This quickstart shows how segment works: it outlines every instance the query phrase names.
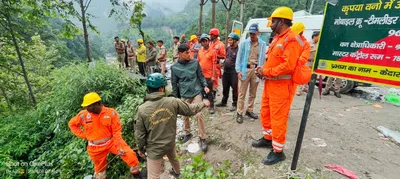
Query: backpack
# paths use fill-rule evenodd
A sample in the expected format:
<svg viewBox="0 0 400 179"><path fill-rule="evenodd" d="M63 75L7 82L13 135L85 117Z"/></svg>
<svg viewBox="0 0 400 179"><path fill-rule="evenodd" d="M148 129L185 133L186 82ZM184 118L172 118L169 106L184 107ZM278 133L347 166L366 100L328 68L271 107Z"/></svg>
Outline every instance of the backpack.
<svg viewBox="0 0 400 179"><path fill-rule="evenodd" d="M309 67L305 64L301 64L299 60L298 60L294 71L292 77L294 83L300 85L306 84L310 82L311 78L312 72L311 68Z"/></svg>

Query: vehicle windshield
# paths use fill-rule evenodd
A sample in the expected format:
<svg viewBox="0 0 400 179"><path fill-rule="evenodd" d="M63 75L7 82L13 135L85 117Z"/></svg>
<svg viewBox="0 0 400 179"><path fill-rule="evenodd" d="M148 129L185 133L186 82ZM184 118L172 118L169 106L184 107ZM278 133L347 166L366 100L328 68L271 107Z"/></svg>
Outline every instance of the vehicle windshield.
<svg viewBox="0 0 400 179"><path fill-rule="evenodd" d="M259 36L265 43L266 41L266 46L269 46L269 39L271 35L271 32L260 32ZM246 38L246 40L249 36L249 33L247 33Z"/></svg>

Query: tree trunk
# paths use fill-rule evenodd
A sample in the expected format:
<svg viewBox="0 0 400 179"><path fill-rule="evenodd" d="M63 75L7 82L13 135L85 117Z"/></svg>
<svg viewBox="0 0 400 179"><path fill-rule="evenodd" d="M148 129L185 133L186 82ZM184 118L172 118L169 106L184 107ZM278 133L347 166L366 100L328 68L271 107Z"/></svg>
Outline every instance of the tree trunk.
<svg viewBox="0 0 400 179"><path fill-rule="evenodd" d="M139 32L142 37L143 42L145 42L145 36L143 31L142 30L141 26L141 22L138 23L138 28Z"/></svg>
<svg viewBox="0 0 400 179"><path fill-rule="evenodd" d="M216 9L216 5L215 1L212 1L212 28L215 28L215 15L216 11L215 13Z"/></svg>
<svg viewBox="0 0 400 179"><path fill-rule="evenodd" d="M0 86L0 91L1 89L2 94L6 101L8 107L11 112L13 111L13 109L8 97L3 87L4 86Z"/></svg>
<svg viewBox="0 0 400 179"><path fill-rule="evenodd" d="M20 50L17 40L14 33L11 21L9 16L6 16L9 30L12 37L12 40L14 44L14 46L16 50L17 54L22 70L24 78L28 88L31 99L33 103L34 107L36 107L37 103L36 99L33 92L31 85L29 81L28 75L26 70L24 64Z"/></svg>
<svg viewBox="0 0 400 179"><path fill-rule="evenodd" d="M227 10L226 13L226 23L225 25L226 33L225 43L227 46L228 42L229 28L229 12L231 12Z"/></svg>
<svg viewBox="0 0 400 179"><path fill-rule="evenodd" d="M204 2L204 0L200 0L200 8L199 21L198 30L198 34L201 34L202 32L202 17Z"/></svg>
<svg viewBox="0 0 400 179"><path fill-rule="evenodd" d="M243 20L244 6L245 1L244 3L245 0L241 0L240 5L240 22L244 23Z"/></svg>
<svg viewBox="0 0 400 179"><path fill-rule="evenodd" d="M92 62L91 56L90 53L90 48L89 44L88 33L86 24L85 7L83 4L83 0L80 0L80 4L82 16L82 23L84 34L85 45L87 58L88 58L88 62Z"/></svg>

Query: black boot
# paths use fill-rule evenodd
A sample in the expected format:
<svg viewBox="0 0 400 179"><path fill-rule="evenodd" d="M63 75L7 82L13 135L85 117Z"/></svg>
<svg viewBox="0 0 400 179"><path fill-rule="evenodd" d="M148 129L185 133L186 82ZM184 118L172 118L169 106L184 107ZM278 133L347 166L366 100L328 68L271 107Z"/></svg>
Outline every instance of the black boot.
<svg viewBox="0 0 400 179"><path fill-rule="evenodd" d="M252 142L252 146L256 148L272 148L272 140L268 140L263 137L257 140Z"/></svg>
<svg viewBox="0 0 400 179"><path fill-rule="evenodd" d="M324 90L326 91L322 91L324 92L321 94L325 96L330 94L330 91L328 90Z"/></svg>
<svg viewBox="0 0 400 179"><path fill-rule="evenodd" d="M243 116L241 114L237 114L236 120L239 124L243 123Z"/></svg>
<svg viewBox="0 0 400 179"><path fill-rule="evenodd" d="M178 179L180 176L180 174L175 173L175 172L172 168L168 170L169 174L171 174L174 178Z"/></svg>
<svg viewBox="0 0 400 179"><path fill-rule="evenodd" d="M339 92L335 92L334 94L337 98L341 98L341 94Z"/></svg>
<svg viewBox="0 0 400 179"><path fill-rule="evenodd" d="M185 143L191 139L193 135L190 133L188 134L183 136L182 142Z"/></svg>
<svg viewBox="0 0 400 179"><path fill-rule="evenodd" d="M258 117L255 113L247 111L246 112L246 116L247 116L253 119L258 119Z"/></svg>
<svg viewBox="0 0 400 179"><path fill-rule="evenodd" d="M227 105L228 104L222 102L218 104L216 104L216 107L226 107Z"/></svg>
<svg viewBox="0 0 400 179"><path fill-rule="evenodd" d="M215 111L213 107L212 106L209 110L210 115L211 114L215 114Z"/></svg>
<svg viewBox="0 0 400 179"><path fill-rule="evenodd" d="M200 140L199 144L201 149L204 153L207 152L208 148L208 143L207 145L206 139L200 139Z"/></svg>
<svg viewBox="0 0 400 179"><path fill-rule="evenodd" d="M283 152L277 153L272 150L271 151L268 155L268 156L265 157L262 162L265 165L272 165L277 163L281 161L284 161L286 158L285 154Z"/></svg>

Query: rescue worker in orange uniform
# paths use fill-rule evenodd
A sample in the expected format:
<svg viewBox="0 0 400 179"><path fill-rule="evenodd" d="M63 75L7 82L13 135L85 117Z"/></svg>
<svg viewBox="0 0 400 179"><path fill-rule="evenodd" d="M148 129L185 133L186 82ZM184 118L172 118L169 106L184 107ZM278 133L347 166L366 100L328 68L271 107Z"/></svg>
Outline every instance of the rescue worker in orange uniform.
<svg viewBox="0 0 400 179"><path fill-rule="evenodd" d="M292 75L296 66L298 60L303 50L303 43L300 37L290 29L293 18L293 10L287 7L279 7L274 11L269 19L272 31L277 34L270 45L267 54L267 60L263 67L257 67L257 75L265 79L264 89L262 97L261 114L261 123L264 136L260 139L253 142L251 146L259 148L262 147L273 148L269 154L263 159L262 163L266 165L272 165L277 163L286 159L286 157L283 150L286 139L286 135L288 120L292 97L294 94L294 83L292 79Z"/></svg>
<svg viewBox="0 0 400 179"><path fill-rule="evenodd" d="M221 59L225 59L226 55L226 51L225 46L218 38L220 34L219 29L215 28L212 28L209 32L210 37L211 41L210 44L210 48L215 49L217 54L216 69L216 74L213 86L213 92L214 96L216 96L216 92L218 88L219 77L220 78L222 78L222 74L220 61Z"/></svg>
<svg viewBox="0 0 400 179"><path fill-rule="evenodd" d="M305 28L304 24L301 22L297 22L296 24L295 22L291 28L291 30L297 34L299 34L300 37L303 42L304 46L303 45L303 50L299 59L298 59L301 64L304 65L308 62L310 58L310 54L311 46L309 42L307 40L303 35ZM296 94L296 95L300 96L301 95L303 90L306 91L308 86L307 84L303 85L300 85L296 87L295 86Z"/></svg>
<svg viewBox="0 0 400 179"><path fill-rule="evenodd" d="M137 179L139 176L139 162L135 152L134 152L122 138L121 132L122 128L117 111L111 108L108 108L102 105L100 96L96 92L92 92L85 95L81 106L87 108L79 112L78 115L71 119L68 124L70 129L75 136L87 140L88 142L87 150L90 157L94 163L95 175L95 179L102 179L106 178L107 158L108 154L111 153L120 156L130 167L130 171Z"/></svg>

